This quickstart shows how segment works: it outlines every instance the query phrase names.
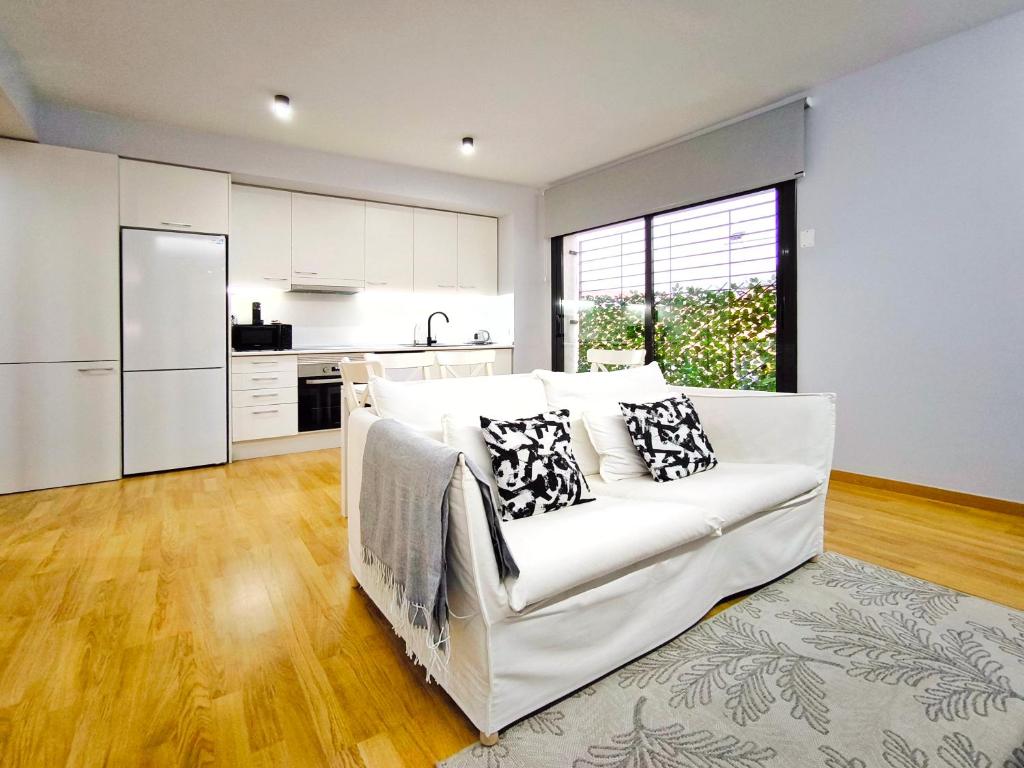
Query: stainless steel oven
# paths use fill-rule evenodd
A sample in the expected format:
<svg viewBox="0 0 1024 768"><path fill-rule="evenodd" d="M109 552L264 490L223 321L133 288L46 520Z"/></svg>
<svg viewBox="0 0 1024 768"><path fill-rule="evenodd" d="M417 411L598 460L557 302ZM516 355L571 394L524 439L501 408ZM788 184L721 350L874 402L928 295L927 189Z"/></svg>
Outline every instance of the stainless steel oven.
<svg viewBox="0 0 1024 768"><path fill-rule="evenodd" d="M300 358L298 362L298 431L303 432L330 429L341 428L343 403L342 384L339 364L336 360Z"/></svg>

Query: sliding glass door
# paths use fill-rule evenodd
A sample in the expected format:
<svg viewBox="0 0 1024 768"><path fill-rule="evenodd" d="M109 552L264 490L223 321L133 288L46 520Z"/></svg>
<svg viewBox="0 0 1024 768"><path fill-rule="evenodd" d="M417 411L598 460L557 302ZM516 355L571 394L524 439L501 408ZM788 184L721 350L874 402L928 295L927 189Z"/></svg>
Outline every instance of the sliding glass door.
<svg viewBox="0 0 1024 768"><path fill-rule="evenodd" d="M590 370L586 352L592 349L644 349L647 360L657 360L669 381L694 387L795 391L795 261L792 241L795 237L794 181L777 186L558 238L553 246L554 265L561 279L556 281L553 363L568 371Z"/></svg>
<svg viewBox="0 0 1024 768"><path fill-rule="evenodd" d="M566 237L563 243L565 284L572 291L562 303L564 335L564 371L585 371L591 369L586 355L589 349L645 349L645 224L643 218Z"/></svg>

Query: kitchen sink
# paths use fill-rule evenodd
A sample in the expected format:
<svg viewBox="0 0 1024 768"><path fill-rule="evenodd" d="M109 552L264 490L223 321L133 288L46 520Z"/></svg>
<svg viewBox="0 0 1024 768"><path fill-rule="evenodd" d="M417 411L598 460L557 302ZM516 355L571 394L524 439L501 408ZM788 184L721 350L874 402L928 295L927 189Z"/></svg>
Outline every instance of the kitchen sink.
<svg viewBox="0 0 1024 768"><path fill-rule="evenodd" d="M424 342L416 343L407 343L396 345L401 347L416 348L430 348L452 346L490 346L494 345L494 342L479 342L467 341L469 342L453 343L441 343L432 345L428 345Z"/></svg>

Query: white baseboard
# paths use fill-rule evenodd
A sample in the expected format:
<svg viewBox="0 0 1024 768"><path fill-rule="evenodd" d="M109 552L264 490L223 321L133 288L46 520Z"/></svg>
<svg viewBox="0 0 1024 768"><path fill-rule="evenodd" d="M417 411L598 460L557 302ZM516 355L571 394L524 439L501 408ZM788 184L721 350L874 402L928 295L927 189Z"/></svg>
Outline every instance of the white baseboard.
<svg viewBox="0 0 1024 768"><path fill-rule="evenodd" d="M340 448L342 442L341 429L310 432L284 437L238 442L232 444L232 461L331 448Z"/></svg>

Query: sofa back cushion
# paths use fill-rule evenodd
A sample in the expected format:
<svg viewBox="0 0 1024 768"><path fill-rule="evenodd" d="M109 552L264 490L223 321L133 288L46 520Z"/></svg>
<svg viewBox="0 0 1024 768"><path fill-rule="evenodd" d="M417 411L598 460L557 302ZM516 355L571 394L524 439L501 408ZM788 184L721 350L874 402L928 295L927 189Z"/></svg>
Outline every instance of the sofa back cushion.
<svg viewBox="0 0 1024 768"><path fill-rule="evenodd" d="M533 372L543 384L548 404L552 408L568 408L570 412L570 427L574 451L583 473L588 476L599 474L600 459L583 422L583 413L590 409L604 410L617 409L619 401L656 400L669 396L671 392L657 363L652 363L643 367L609 372L568 373L539 370Z"/></svg>
<svg viewBox="0 0 1024 768"><path fill-rule="evenodd" d="M441 438L443 417L448 414L478 421L479 416L510 419L531 416L548 409L544 388L539 379L531 374L509 375L412 381L393 381L382 378L373 378L369 384L372 401L381 417L395 419L427 433L437 439Z"/></svg>
<svg viewBox="0 0 1024 768"><path fill-rule="evenodd" d="M539 370L533 371L543 383L549 404L553 407L577 407L582 403L590 401L636 401L649 398L653 400L667 395L667 384L657 362L641 367L609 372L568 373Z"/></svg>

